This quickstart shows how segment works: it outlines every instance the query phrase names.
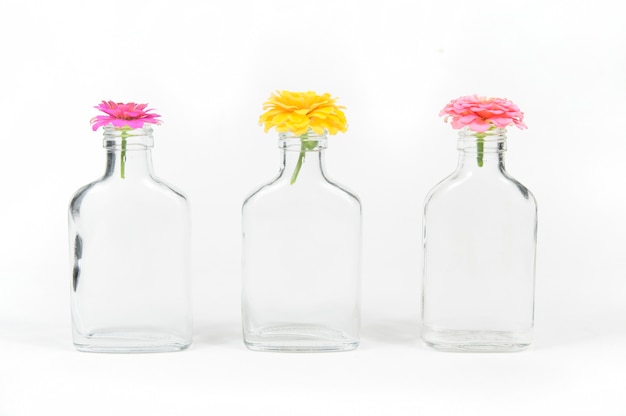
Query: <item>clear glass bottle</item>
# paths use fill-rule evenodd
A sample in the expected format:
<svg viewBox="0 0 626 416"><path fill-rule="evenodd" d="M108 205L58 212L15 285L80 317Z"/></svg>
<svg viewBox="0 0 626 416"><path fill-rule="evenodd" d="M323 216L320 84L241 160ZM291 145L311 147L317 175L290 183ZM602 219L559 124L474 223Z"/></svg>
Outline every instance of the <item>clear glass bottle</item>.
<svg viewBox="0 0 626 416"><path fill-rule="evenodd" d="M183 350L192 343L192 314L190 300L190 215L187 197L154 175L151 156L153 144L152 129L147 123L142 129L121 129L110 126L104 128L104 146L106 150L106 170L102 178L79 189L71 200L69 210L69 238L73 275L71 289L71 298L74 346L80 351L99 352L161 352Z"/></svg>
<svg viewBox="0 0 626 416"><path fill-rule="evenodd" d="M357 196L328 179L324 165L324 152L327 146L327 137L310 132L303 138L287 133L280 133L281 165L278 177L252 194L244 201L242 213L243 249L242 313L244 342L251 350L307 352L342 351L354 349L359 345L360 313L361 209L361 205Z"/></svg>
<svg viewBox="0 0 626 416"><path fill-rule="evenodd" d="M531 342L534 314L534 292L537 219L537 204L530 191L506 172L504 162L506 147L506 129L494 129L481 134L465 129L461 130L458 141L459 159L456 171L436 186L426 197L423 228L424 262L422 317L422 337L426 344L436 349L448 351L514 351L526 349Z"/></svg>

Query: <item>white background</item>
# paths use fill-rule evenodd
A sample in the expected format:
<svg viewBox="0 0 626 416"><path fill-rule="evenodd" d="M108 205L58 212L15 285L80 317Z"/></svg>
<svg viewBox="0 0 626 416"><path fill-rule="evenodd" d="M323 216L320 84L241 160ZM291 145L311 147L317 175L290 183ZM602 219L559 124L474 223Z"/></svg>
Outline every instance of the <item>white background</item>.
<svg viewBox="0 0 626 416"><path fill-rule="evenodd" d="M626 275L623 162L626 145L626 28L622 3L612 0L357 1L324 0L118 1L95 2L0 0L0 138L2 145L0 227L0 416L55 414L74 415L502 415L626 415ZM330 91L347 109L349 132L331 137L327 157L329 175L359 193L364 206L363 321L361 347L354 352L334 354L271 354L246 351L240 335L240 206L247 193L274 176L278 166L277 136L256 125L263 101L276 89ZM193 209L195 343L190 350L175 354L127 355L75 353L71 344L66 209L73 191L101 175L105 165L100 132L91 132L89 120L102 99L147 102L162 114L165 124L155 129L154 165L158 175L188 193ZM539 203L540 222L538 247L535 342L528 351L516 354L453 354L430 351L419 342L421 208L427 191L456 167L456 133L437 116L440 109L452 98L473 93L511 98L526 113L527 131L509 130L508 171L533 191Z"/></svg>

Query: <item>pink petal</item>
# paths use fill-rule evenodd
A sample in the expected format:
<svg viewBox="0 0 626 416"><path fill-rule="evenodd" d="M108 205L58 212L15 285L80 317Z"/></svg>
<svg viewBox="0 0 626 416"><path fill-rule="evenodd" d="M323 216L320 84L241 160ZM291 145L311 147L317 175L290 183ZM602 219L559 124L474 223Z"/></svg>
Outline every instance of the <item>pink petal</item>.
<svg viewBox="0 0 626 416"><path fill-rule="evenodd" d="M490 127L490 124L483 121L479 119L468 125L469 129L476 132L483 132L487 131Z"/></svg>

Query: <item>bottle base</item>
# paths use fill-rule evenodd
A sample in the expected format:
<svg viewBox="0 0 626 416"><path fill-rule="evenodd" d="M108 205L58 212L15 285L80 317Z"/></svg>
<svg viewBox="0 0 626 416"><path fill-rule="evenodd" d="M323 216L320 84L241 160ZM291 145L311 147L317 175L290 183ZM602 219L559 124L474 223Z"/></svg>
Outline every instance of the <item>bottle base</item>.
<svg viewBox="0 0 626 416"><path fill-rule="evenodd" d="M170 333L139 331L99 331L84 335L74 335L74 345L77 350L83 352L106 353L149 353L172 352L181 351L186 349L191 345L191 341Z"/></svg>
<svg viewBox="0 0 626 416"><path fill-rule="evenodd" d="M422 339L428 346L439 351L452 352L517 352L525 350L530 346L532 330L516 331L463 330L435 329L423 326L422 329Z"/></svg>
<svg viewBox="0 0 626 416"><path fill-rule="evenodd" d="M290 326L280 326L264 328L256 332L249 332L244 334L244 342L247 348L254 351L307 353L305 352L337 352L355 350L359 345L359 340L353 337L348 336L343 332L338 330L317 326L294 325Z"/></svg>

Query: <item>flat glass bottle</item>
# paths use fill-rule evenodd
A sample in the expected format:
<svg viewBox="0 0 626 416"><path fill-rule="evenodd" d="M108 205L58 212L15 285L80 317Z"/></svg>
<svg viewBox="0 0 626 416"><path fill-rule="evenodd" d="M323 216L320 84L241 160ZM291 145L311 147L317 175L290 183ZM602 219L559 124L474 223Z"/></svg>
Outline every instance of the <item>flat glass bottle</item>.
<svg viewBox="0 0 626 416"><path fill-rule="evenodd" d="M329 179L325 171L324 154L327 144L327 135L317 135L311 131L302 137L287 133L280 133L281 162L279 176L250 195L244 202L242 216L243 240L243 277L242 306L244 343L251 350L313 352L352 350L359 345L360 309L361 206L357 196Z"/></svg>
<svg viewBox="0 0 626 416"><path fill-rule="evenodd" d="M143 128L123 129L105 126L103 146L106 150L106 170L102 178L79 189L71 200L69 210L69 236L72 271L71 298L74 346L80 351L99 352L161 352L183 350L192 343L192 331L190 293L190 216L188 203L185 195L155 176L152 165L151 152L153 145L152 128L146 124Z"/></svg>
<svg viewBox="0 0 626 416"><path fill-rule="evenodd" d="M494 128L480 134L465 128L460 131L458 142L459 156L457 170L430 191L425 201L423 232L424 256L422 319L422 337L426 344L436 349L448 351L515 351L524 349L531 344L534 315L534 295L537 207L535 199L527 188L508 174L505 169L506 129Z"/></svg>

